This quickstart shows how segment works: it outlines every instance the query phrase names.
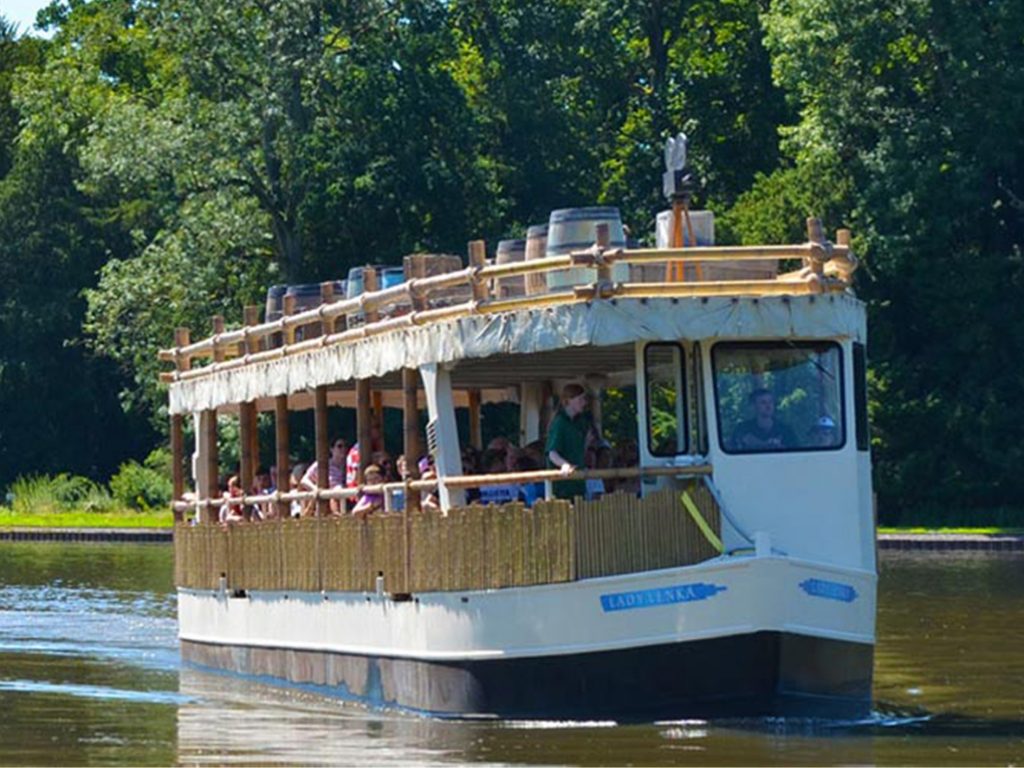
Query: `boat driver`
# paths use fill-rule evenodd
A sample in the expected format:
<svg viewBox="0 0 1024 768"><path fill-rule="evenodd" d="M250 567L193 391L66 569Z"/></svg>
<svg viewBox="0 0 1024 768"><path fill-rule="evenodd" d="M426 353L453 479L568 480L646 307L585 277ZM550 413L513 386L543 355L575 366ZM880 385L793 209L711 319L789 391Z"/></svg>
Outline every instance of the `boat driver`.
<svg viewBox="0 0 1024 768"><path fill-rule="evenodd" d="M761 387L754 390L748 398L753 410L753 418L743 421L733 434L732 443L733 450L744 452L771 451L797 447L794 433L776 418L774 394L766 388Z"/></svg>

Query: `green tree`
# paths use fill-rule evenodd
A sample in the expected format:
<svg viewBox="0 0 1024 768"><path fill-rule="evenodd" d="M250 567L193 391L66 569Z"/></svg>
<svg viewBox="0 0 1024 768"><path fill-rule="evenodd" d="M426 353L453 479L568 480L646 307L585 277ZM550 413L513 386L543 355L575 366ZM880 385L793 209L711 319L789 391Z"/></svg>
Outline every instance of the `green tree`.
<svg viewBox="0 0 1024 768"><path fill-rule="evenodd" d="M1020 84L1024 71L1024 7L1011 3L960 5L934 0L904 0L881 7L866 0L843 4L777 0L764 19L777 82L796 99L802 119L786 132L797 168L812 169L817 164L843 170L857 249L868 263L860 292L869 300L872 329L873 386L878 488L887 514L896 515L900 506L945 505L974 508L1018 503L1024 483L1017 469L1024 455L1019 424L1024 423L1024 400L1020 372L1022 324L1018 293L1022 279L1021 243L1024 232L1024 143L1017 128L1024 116Z"/></svg>

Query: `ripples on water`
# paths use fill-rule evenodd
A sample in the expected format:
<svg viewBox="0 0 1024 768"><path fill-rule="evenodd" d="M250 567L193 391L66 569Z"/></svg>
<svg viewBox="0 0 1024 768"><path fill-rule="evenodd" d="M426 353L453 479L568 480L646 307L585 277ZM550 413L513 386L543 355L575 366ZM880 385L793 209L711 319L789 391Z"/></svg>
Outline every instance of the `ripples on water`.
<svg viewBox="0 0 1024 768"><path fill-rule="evenodd" d="M876 662L876 708L870 717L856 722L795 719L686 720L623 727L607 721L579 722L553 721L457 722L370 711L302 690L273 687L231 676L179 668L170 547L156 545L0 544L0 764L182 765L434 765L459 763L533 765L622 765L1021 764L1024 758L1024 662L1014 630L1024 622L1024 557L892 556L883 557Z"/></svg>

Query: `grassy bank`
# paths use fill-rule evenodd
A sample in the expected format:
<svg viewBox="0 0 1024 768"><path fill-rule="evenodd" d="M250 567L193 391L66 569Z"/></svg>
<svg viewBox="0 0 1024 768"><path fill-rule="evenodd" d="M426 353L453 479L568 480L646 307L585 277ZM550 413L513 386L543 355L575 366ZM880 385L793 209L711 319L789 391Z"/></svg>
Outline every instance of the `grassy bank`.
<svg viewBox="0 0 1024 768"><path fill-rule="evenodd" d="M19 477L6 491L4 505L0 506L0 528L159 528L172 526L172 516L169 509L170 487L165 475L156 469L130 463L123 466L107 485L98 484L86 478L66 474Z"/></svg>
<svg viewBox="0 0 1024 768"><path fill-rule="evenodd" d="M173 523L172 516L169 510L161 511L152 510L144 512L128 511L95 512L81 511L46 512L42 513L16 512L6 508L0 508L0 529L27 528L170 528Z"/></svg>

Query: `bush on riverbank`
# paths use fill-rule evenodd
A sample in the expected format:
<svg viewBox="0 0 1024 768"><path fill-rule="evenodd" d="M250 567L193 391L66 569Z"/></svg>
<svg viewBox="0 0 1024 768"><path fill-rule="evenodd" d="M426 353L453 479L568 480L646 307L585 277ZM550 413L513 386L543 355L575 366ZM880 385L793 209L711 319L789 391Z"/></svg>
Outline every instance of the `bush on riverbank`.
<svg viewBox="0 0 1024 768"><path fill-rule="evenodd" d="M160 448L150 453L143 464L133 460L122 464L117 472L110 480L110 491L115 501L123 507L139 511L148 511L158 509L167 509L173 492L170 477L170 454L166 449Z"/></svg>

